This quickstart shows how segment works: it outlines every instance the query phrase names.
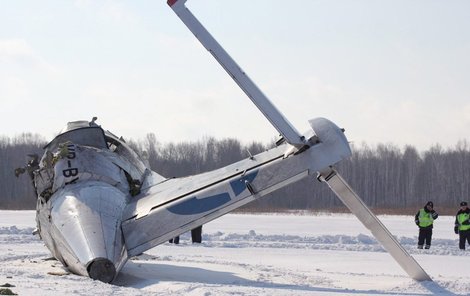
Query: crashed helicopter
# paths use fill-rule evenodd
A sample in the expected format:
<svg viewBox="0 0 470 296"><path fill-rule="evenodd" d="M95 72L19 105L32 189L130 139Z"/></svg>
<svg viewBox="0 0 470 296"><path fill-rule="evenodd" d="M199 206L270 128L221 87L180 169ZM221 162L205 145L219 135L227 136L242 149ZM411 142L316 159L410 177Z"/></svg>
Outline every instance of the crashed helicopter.
<svg viewBox="0 0 470 296"><path fill-rule="evenodd" d="M315 178L326 183L369 230L407 273L416 280L431 280L429 276L398 242L335 170L334 165L352 154L343 130L325 118L309 119L310 130L300 134L260 90L185 6L185 0L168 0L168 4L183 22L235 81L282 136L275 148L213 171L182 178L166 178L150 170L135 152L120 138L98 125L95 118L91 121L72 121L49 143L44 147L45 151L33 173L34 184L37 194L37 232L54 257L73 273L106 282L112 282L128 259L250 202L303 178Z"/></svg>

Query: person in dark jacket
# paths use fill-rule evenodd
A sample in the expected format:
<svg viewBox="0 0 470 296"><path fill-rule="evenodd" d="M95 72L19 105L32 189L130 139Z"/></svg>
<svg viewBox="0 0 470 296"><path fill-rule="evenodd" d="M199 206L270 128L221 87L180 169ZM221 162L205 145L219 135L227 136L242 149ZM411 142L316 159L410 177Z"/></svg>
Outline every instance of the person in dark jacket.
<svg viewBox="0 0 470 296"><path fill-rule="evenodd" d="M433 225L433 221L438 218L438 214L433 208L433 201L428 201L424 207L418 211L415 217L415 223L419 228L418 245L418 249L423 249L423 245L425 249L429 249L431 245L432 233Z"/></svg>
<svg viewBox="0 0 470 296"><path fill-rule="evenodd" d="M178 236L175 237L169 240L169 243L179 244L179 241L180 237Z"/></svg>
<svg viewBox="0 0 470 296"><path fill-rule="evenodd" d="M202 225L191 230L192 243L201 243L202 241Z"/></svg>
<svg viewBox="0 0 470 296"><path fill-rule="evenodd" d="M457 234L459 234L459 247L461 250L465 250L466 241L470 246L470 210L468 207L468 203L464 201L460 203L460 209L456 215L454 231Z"/></svg>

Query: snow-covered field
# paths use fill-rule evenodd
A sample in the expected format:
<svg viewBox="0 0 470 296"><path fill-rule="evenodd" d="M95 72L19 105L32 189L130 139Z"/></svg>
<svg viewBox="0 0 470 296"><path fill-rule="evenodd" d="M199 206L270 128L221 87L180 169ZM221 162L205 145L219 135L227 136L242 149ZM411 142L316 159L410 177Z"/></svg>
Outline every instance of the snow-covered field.
<svg viewBox="0 0 470 296"><path fill-rule="evenodd" d="M417 229L411 216L379 216L381 220L431 276L434 282L417 282L409 278L354 216L346 214L296 215L264 215L230 214L205 225L203 229L203 242L200 246L191 244L189 234L182 235L180 245L163 244L129 261L113 284L106 284L83 277L67 273L59 262L49 259L50 254L38 238L30 234L35 226L34 211L0 211L0 285L8 283L15 286L8 288L19 295L230 295L454 295L470 295L470 250L458 251L457 235L453 233L453 217L441 216L435 223L433 242L431 250L416 250Z"/></svg>

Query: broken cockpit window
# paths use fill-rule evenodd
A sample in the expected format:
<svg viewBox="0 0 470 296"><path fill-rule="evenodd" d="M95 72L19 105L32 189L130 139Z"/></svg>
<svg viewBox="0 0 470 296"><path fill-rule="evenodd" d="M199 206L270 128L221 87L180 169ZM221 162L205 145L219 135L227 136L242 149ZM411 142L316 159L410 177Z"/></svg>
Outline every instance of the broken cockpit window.
<svg viewBox="0 0 470 296"><path fill-rule="evenodd" d="M108 147L105 139L104 132L101 127L97 126L92 127L88 126L86 127L79 127L75 129L70 130L60 134L55 138L51 142L45 146L45 150L54 151L58 148L61 143L71 142L77 145L87 146L102 149L107 149Z"/></svg>

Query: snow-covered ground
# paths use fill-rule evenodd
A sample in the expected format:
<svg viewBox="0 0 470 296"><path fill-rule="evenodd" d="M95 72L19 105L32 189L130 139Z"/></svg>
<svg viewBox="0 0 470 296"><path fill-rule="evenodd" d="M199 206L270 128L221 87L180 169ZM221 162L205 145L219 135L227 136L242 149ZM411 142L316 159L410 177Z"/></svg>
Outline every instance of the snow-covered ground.
<svg viewBox="0 0 470 296"><path fill-rule="evenodd" d="M433 241L431 250L416 250L417 229L411 216L379 216L381 220L435 281L431 282L416 282L409 277L354 216L348 214L294 215L271 215L229 214L203 226L203 244L191 245L189 234L182 235L180 245L163 244L129 261L123 269L113 284L107 284L84 277L68 274L59 262L49 259L50 254L38 238L30 234L35 226L34 211L0 211L0 285L8 283L15 286L10 289L19 295L235 295L457 295L470 295L470 250L462 251L458 249L457 235L453 233L454 217L442 216L435 222Z"/></svg>

